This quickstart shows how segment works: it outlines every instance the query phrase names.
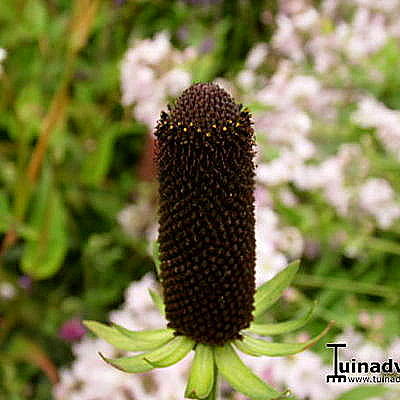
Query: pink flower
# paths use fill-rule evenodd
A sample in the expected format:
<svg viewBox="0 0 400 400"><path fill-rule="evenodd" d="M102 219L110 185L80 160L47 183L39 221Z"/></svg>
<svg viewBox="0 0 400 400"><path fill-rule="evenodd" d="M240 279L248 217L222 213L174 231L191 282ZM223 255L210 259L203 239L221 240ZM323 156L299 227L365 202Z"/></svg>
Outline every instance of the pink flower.
<svg viewBox="0 0 400 400"><path fill-rule="evenodd" d="M64 340L70 342L78 341L79 340L85 335L86 331L79 318L73 318L71 319L66 321L61 327L59 331L59 337Z"/></svg>

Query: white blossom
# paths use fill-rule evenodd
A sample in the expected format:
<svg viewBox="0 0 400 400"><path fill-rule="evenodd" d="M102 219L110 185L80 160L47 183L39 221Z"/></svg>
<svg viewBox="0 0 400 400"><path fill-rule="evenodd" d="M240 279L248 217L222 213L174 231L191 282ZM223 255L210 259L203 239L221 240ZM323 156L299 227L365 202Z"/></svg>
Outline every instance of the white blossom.
<svg viewBox="0 0 400 400"><path fill-rule="evenodd" d="M3 71L3 68L2 63L6 58L7 56L7 52L4 48L0 48L0 77Z"/></svg>
<svg viewBox="0 0 400 400"><path fill-rule="evenodd" d="M238 75L236 79L239 86L244 89L249 90L253 88L255 84L256 80L256 77L253 71L249 69L243 69Z"/></svg>
<svg viewBox="0 0 400 400"><path fill-rule="evenodd" d="M181 52L172 47L169 36L166 32L161 32L152 39L137 40L127 51L121 64L121 86L122 96L121 101L124 106L133 106L133 114L137 120L146 124L151 131L157 122L161 110L165 107L169 96L175 96L188 86L191 81L191 75L184 65L196 56L194 49L188 48Z"/></svg>
<svg viewBox="0 0 400 400"><path fill-rule="evenodd" d="M6 300L10 300L15 297L16 293L16 289L14 285L9 282L0 282L0 298L2 298Z"/></svg>
<svg viewBox="0 0 400 400"><path fill-rule="evenodd" d="M363 96L358 104L358 109L353 114L353 121L362 126L368 128L376 128L378 136L385 148L399 160L400 160L400 111L390 109L370 96Z"/></svg>
<svg viewBox="0 0 400 400"><path fill-rule="evenodd" d="M387 228L391 226L396 219L400 218L400 203L395 201L394 196L394 192L390 184L386 180L378 178L369 178L361 187L359 193L359 204L364 211L376 218L378 225L382 228Z"/></svg>
<svg viewBox="0 0 400 400"><path fill-rule="evenodd" d="M258 68L265 60L266 57L268 53L268 45L265 43L258 43L257 45L252 48L247 57L245 67L250 70L254 70Z"/></svg>

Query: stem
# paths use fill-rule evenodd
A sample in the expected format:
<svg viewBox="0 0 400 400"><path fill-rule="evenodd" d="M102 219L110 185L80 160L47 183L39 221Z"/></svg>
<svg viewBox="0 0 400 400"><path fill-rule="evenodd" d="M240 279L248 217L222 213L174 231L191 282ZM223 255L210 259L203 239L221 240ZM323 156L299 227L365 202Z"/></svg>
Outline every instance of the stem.
<svg viewBox="0 0 400 400"><path fill-rule="evenodd" d="M297 285L306 287L325 288L362 294L378 296L390 299L391 300L397 300L399 296L399 292L396 288L392 287L367 283L350 281L345 279L328 277L323 277L304 274L298 274L294 281Z"/></svg>
<svg viewBox="0 0 400 400"><path fill-rule="evenodd" d="M17 211L16 220L6 233L4 238L0 244L0 257L5 254L8 249L14 245L18 238L18 234L16 225L23 222L30 198L31 192L39 176L42 164L46 154L51 137L55 129L65 118L67 107L69 103L68 88L73 79L77 60L78 53L85 45L88 39L93 22L98 8L100 4L100 0L75 0L72 14L70 22L68 46L65 63L65 67L61 81L57 90L52 99L48 113L44 118L41 125L38 140L34 148L23 178L21 192L16 197Z"/></svg>
<svg viewBox="0 0 400 400"><path fill-rule="evenodd" d="M391 240L373 237L369 238L368 239L364 244L365 247L374 250L381 252L392 253L390 254L400 255L400 245L397 243Z"/></svg>
<svg viewBox="0 0 400 400"><path fill-rule="evenodd" d="M218 370L216 365L214 362L214 382L213 387L210 393L206 399L204 400L218 400L218 385Z"/></svg>

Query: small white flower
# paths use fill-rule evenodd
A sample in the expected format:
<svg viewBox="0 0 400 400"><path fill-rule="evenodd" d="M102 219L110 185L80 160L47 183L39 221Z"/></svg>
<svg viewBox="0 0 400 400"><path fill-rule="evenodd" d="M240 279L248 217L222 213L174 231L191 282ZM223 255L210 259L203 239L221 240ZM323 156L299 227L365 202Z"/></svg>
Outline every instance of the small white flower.
<svg viewBox="0 0 400 400"><path fill-rule="evenodd" d="M296 27L304 31L310 30L313 26L319 19L319 15L317 11L313 8L310 8L305 10L305 11L295 15L294 18L294 23Z"/></svg>
<svg viewBox="0 0 400 400"><path fill-rule="evenodd" d="M268 54L268 45L265 43L259 43L253 47L249 53L246 60L246 64L245 68L250 70L254 70L258 68L264 61L266 57Z"/></svg>
<svg viewBox="0 0 400 400"><path fill-rule="evenodd" d="M16 294L16 289L14 285L13 285L9 282L4 282L0 283L0 298L2 298L6 300L10 300L14 298Z"/></svg>
<svg viewBox="0 0 400 400"><path fill-rule="evenodd" d="M386 180L378 178L370 178L361 186L359 194L359 203L362 209L366 211L369 214L375 217L380 227L385 228L390 227L396 219L400 218L400 203L397 203L394 198L394 192L390 184Z"/></svg>
<svg viewBox="0 0 400 400"><path fill-rule="evenodd" d="M5 59L7 56L7 52L4 48L0 48L0 75L2 74L3 70L3 66L1 64Z"/></svg>
<svg viewBox="0 0 400 400"><path fill-rule="evenodd" d="M161 83L165 85L167 91L170 96L176 96L188 86L190 85L191 79L191 75L186 71L180 68L174 68L166 73L162 78Z"/></svg>
<svg viewBox="0 0 400 400"><path fill-rule="evenodd" d="M191 74L184 69L184 64L196 57L197 53L192 48L187 48L182 52L172 47L169 36L166 32L161 32L152 39L136 40L130 49L128 49L121 63L121 90L122 94L121 103L125 106L132 106L135 118L148 126L149 130L153 129L159 117L161 111L165 106L170 96L175 96L191 83Z"/></svg>
<svg viewBox="0 0 400 400"><path fill-rule="evenodd" d="M249 69L243 69L238 75L236 79L238 83L239 86L244 89L248 90L254 87L256 79L256 77L253 71Z"/></svg>

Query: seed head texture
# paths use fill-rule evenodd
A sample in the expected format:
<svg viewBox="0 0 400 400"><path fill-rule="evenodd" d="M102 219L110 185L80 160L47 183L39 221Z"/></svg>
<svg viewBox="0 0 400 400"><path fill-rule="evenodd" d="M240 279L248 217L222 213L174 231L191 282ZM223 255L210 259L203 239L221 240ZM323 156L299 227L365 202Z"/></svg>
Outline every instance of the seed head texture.
<svg viewBox="0 0 400 400"><path fill-rule="evenodd" d="M254 133L249 113L233 100L229 94L215 84L201 83L189 87L161 116L156 128L156 160L159 183L159 237L161 268L161 277L168 327L174 329L177 335L184 335L202 344L222 345L232 340L239 339L241 330L249 327L252 317L255 288L255 256L254 177L255 173L254 156Z"/></svg>

